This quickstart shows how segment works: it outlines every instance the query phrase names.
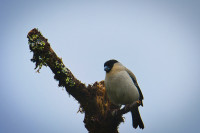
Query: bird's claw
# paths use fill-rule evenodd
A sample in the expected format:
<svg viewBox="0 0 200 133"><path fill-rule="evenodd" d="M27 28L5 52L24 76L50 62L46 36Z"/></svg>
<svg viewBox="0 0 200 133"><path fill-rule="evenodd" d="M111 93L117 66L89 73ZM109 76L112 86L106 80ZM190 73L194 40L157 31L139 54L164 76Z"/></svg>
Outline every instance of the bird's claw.
<svg viewBox="0 0 200 133"><path fill-rule="evenodd" d="M139 105L140 105L143 103L139 100L135 102Z"/></svg>

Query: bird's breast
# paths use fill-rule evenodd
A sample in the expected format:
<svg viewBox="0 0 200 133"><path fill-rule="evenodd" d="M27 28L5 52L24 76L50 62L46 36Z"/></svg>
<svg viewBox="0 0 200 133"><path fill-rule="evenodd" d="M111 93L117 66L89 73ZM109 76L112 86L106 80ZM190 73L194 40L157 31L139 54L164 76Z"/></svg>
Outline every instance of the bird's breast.
<svg viewBox="0 0 200 133"><path fill-rule="evenodd" d="M130 104L139 99L139 94L137 89L128 73L125 71L121 71L116 73L115 73L111 75L107 74L105 79L105 83L106 89L107 94L111 101L112 102L115 104Z"/></svg>

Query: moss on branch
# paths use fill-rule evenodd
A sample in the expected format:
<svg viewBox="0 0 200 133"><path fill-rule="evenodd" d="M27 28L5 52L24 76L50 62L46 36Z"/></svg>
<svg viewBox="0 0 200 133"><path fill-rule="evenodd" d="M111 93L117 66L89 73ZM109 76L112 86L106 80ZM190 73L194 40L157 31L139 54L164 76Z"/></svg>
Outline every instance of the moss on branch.
<svg viewBox="0 0 200 133"><path fill-rule="evenodd" d="M49 42L48 44L48 40L44 38L40 32L36 29L34 29L30 31L27 36L28 37L28 41L31 52L33 52L33 58L30 60L36 64L35 69L39 68L38 69L37 71L39 72L39 71L42 67L43 66L49 66L55 75L54 78L59 81L59 86L67 87L69 89L73 88L77 82L78 85L82 84L84 86L80 81L76 80L75 79L73 75L69 69L65 67L65 66L63 63L61 58L59 58L51 48Z"/></svg>

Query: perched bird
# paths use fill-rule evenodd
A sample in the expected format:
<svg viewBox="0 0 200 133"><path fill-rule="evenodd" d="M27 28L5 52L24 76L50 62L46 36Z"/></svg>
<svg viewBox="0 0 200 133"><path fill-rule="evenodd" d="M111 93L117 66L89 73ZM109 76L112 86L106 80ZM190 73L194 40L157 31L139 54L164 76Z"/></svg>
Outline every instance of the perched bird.
<svg viewBox="0 0 200 133"><path fill-rule="evenodd" d="M127 105L137 101L141 101L141 105L143 106L142 102L143 98L143 95L137 82L135 75L128 69L119 62L118 61L113 59L114 60L108 60L108 61L104 63L104 69L106 72L105 82L106 92L111 102L117 105ZM144 125L139 112L138 107L131 109L132 119L132 123L134 128L136 128L139 126L142 130L144 127Z"/></svg>

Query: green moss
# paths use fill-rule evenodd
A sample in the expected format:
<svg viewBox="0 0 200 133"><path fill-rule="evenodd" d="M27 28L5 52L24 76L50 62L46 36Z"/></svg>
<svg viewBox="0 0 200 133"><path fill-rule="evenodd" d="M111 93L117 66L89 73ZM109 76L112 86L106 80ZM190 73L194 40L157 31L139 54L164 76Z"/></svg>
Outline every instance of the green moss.
<svg viewBox="0 0 200 133"><path fill-rule="evenodd" d="M72 78L67 77L66 80L66 84L67 84L71 87L72 87L76 84L75 83Z"/></svg>
<svg viewBox="0 0 200 133"><path fill-rule="evenodd" d="M32 36L28 36L28 38L32 41L33 41L39 37L37 34L33 34Z"/></svg>
<svg viewBox="0 0 200 133"><path fill-rule="evenodd" d="M28 39L29 46L31 51L34 52L33 57L31 60L31 61L36 62L36 66L35 69L39 67L38 72L42 67L43 66L47 66L47 63L46 62L50 59L46 57L49 57L48 54L44 53L44 55L42 51L43 51L45 44L45 40L44 42L41 38L41 34L31 34L33 35L28 35L28 37L29 41Z"/></svg>
<svg viewBox="0 0 200 133"><path fill-rule="evenodd" d="M72 87L76 84L75 83L72 78L70 78L68 74L69 74L70 70L69 72L69 69L66 68L62 62L61 63L58 61L56 61L55 64L55 69L57 69L57 74L61 75L65 75L66 76L65 83L71 87Z"/></svg>

